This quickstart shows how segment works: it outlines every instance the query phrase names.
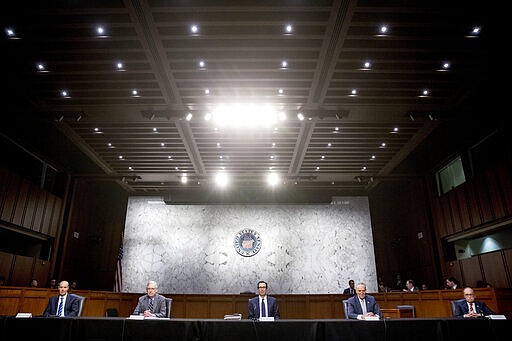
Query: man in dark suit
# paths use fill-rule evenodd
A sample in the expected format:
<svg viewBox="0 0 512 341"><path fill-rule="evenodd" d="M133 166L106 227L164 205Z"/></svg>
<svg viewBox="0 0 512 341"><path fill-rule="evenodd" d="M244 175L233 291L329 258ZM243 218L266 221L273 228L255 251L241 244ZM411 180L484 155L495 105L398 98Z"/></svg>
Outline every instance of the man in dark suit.
<svg viewBox="0 0 512 341"><path fill-rule="evenodd" d="M343 294L346 295L351 295L351 296L355 295L355 290L354 286L355 286L354 280L350 279L348 283L349 283L349 287L345 289L344 288Z"/></svg>
<svg viewBox="0 0 512 341"><path fill-rule="evenodd" d="M476 295L475 297L474 290L470 287L466 287L463 291L465 300L459 300L454 303L454 317L459 319L466 318L477 318L496 314L484 303L479 301L475 301Z"/></svg>
<svg viewBox="0 0 512 341"><path fill-rule="evenodd" d="M348 299L347 302L348 313L347 314L349 319L355 319L364 320L368 317L377 316L379 319L382 315L379 306L376 301L374 297L366 294L366 285L363 283L359 283L356 287L356 295Z"/></svg>
<svg viewBox="0 0 512 341"><path fill-rule="evenodd" d="M47 317L51 316L68 317L77 317L79 313L80 305L80 296L72 294L68 294L69 288L69 283L66 281L61 281L58 286L59 295L51 297L48 302L47 306L43 314L43 316Z"/></svg>
<svg viewBox="0 0 512 341"><path fill-rule="evenodd" d="M408 279L406 282L406 288L402 290L405 292L411 292L415 293L419 292L419 288L415 286L415 284L413 280L412 279Z"/></svg>
<svg viewBox="0 0 512 341"><path fill-rule="evenodd" d="M134 310L133 315L144 315L144 317L154 317L161 318L166 317L166 304L165 297L157 293L158 289L158 284L154 281L149 281L146 286L147 294L142 296L138 298L138 304Z"/></svg>
<svg viewBox="0 0 512 341"><path fill-rule="evenodd" d="M248 319L258 319L261 317L274 317L274 319L279 319L280 317L277 301L274 297L268 296L267 295L268 284L264 281L259 281L257 285L258 291L258 296L251 299L249 299L248 308Z"/></svg>

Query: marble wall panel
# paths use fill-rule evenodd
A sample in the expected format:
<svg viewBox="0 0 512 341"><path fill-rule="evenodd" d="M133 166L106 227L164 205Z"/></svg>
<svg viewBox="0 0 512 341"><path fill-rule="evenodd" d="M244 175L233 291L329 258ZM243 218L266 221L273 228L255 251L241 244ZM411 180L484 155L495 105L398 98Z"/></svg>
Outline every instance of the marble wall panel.
<svg viewBox="0 0 512 341"><path fill-rule="evenodd" d="M334 205L164 205L160 198L129 197L124 239L123 278L123 292L144 292L147 280L156 280L162 293L235 294L246 291L256 292L256 282L261 279L269 282L269 294L300 294L341 293L350 279L367 283L368 291L377 291L377 279L370 216L367 197L338 197ZM235 249L235 238L241 229L251 229L257 232L261 239L261 250L251 257L241 256Z"/></svg>

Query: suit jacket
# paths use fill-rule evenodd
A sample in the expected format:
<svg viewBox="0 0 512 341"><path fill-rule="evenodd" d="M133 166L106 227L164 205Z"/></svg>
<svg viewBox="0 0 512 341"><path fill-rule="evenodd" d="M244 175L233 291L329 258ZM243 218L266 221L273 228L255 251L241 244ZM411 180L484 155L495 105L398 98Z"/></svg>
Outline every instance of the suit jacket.
<svg viewBox="0 0 512 341"><path fill-rule="evenodd" d="M469 313L469 308L467 303L465 299L462 299L455 302L454 303L454 317L460 319L464 318L464 315ZM491 315L495 314L485 303L478 301L474 301L475 312L484 316Z"/></svg>
<svg viewBox="0 0 512 341"><path fill-rule="evenodd" d="M347 307L348 312L347 314L349 319L357 319L357 315L362 315L363 313L359 298L357 295L355 295L347 300ZM382 318L382 314L378 304L373 296L367 294L365 297L366 308L367 312L372 312Z"/></svg>
<svg viewBox="0 0 512 341"><path fill-rule="evenodd" d="M344 289L343 294L346 295L355 295L356 291L355 293L355 289L353 289L349 287L349 288ZM352 293L351 291L352 289Z"/></svg>
<svg viewBox="0 0 512 341"><path fill-rule="evenodd" d="M165 297L159 294L155 294L153 303L153 307L152 312L155 316L160 318L162 317L166 317L166 304ZM138 298L138 303L132 315L140 315L144 313L144 311L149 310L149 301L150 299L148 295L144 295Z"/></svg>
<svg viewBox="0 0 512 341"><path fill-rule="evenodd" d="M249 299L248 308L248 319L257 319L260 317L259 296ZM280 318L279 310L276 298L267 295L266 298L268 317L274 317L275 320Z"/></svg>
<svg viewBox="0 0 512 341"><path fill-rule="evenodd" d="M80 301L81 297L77 295L73 294L67 294L67 296L63 310L64 310L64 317L77 317L79 312L80 306ZM56 316L58 311L58 306L60 298L60 295L57 295L50 298L48 302L47 306L43 314L44 317Z"/></svg>

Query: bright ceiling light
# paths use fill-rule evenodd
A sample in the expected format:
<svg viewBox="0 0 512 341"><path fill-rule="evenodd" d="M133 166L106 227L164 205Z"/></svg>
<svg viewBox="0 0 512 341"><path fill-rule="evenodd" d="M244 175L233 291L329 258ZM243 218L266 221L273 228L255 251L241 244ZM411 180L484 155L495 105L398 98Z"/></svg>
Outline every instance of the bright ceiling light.
<svg viewBox="0 0 512 341"><path fill-rule="evenodd" d="M277 122L282 119L281 115L277 112L275 108L270 105L235 103L233 104L222 104L215 108L212 113L212 121L221 126L245 127L268 126L274 125Z"/></svg>
<svg viewBox="0 0 512 341"><path fill-rule="evenodd" d="M181 182L182 184L186 184L188 182L188 178L186 174L181 177Z"/></svg>
<svg viewBox="0 0 512 341"><path fill-rule="evenodd" d="M217 174L215 177L215 183L219 186L221 187L225 187L228 183L228 177L226 173L220 172L221 173L217 173Z"/></svg>
<svg viewBox="0 0 512 341"><path fill-rule="evenodd" d="M267 181L270 186L274 186L278 184L280 181L279 175L275 173L269 173L267 177Z"/></svg>

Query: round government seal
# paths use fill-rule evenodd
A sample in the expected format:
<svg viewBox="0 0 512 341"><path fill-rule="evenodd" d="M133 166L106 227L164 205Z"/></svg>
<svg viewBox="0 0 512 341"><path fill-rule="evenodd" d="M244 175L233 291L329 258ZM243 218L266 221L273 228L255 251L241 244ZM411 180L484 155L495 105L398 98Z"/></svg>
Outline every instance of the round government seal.
<svg viewBox="0 0 512 341"><path fill-rule="evenodd" d="M241 229L236 235L234 241L234 246L237 253L245 257L249 257L254 255L260 251L261 247L261 238L259 234L255 230L251 229Z"/></svg>

